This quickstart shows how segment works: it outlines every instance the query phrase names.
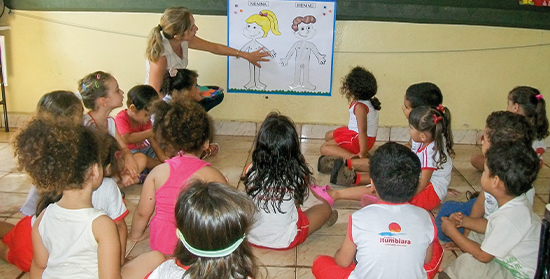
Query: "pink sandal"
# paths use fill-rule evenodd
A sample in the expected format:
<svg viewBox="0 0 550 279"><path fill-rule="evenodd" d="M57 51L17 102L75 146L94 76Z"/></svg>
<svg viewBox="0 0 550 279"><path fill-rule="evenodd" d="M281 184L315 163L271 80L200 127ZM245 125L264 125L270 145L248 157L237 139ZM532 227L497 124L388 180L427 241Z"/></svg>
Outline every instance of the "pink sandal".
<svg viewBox="0 0 550 279"><path fill-rule="evenodd" d="M334 203L334 202L333 198L327 193L328 189L330 189L330 186L326 185L321 187L319 186L314 185L310 186L310 188L314 194L315 194L319 197L323 198L331 207Z"/></svg>

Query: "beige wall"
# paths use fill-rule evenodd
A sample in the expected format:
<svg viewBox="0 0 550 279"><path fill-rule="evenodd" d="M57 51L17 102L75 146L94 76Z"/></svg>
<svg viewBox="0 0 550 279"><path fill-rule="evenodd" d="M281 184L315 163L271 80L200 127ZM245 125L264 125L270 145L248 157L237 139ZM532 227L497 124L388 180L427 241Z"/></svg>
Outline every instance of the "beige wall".
<svg viewBox="0 0 550 279"><path fill-rule="evenodd" d="M412 82L431 81L440 86L444 94L444 104L452 110L454 129L481 129L485 118L492 110L505 109L507 92L516 85L530 85L538 88L550 101L550 46L492 50L439 52L443 50L461 50L544 44L550 44L550 31L490 27L339 21L336 26L333 84L333 97L319 97L243 94L227 94L223 103L210 113L216 120L261 121L269 111L276 109L290 116L298 123L347 124L347 102L339 93L340 80L354 65L361 65L371 70L378 79L379 89L377 96L382 102L380 126L406 126L401 110L405 90ZM42 93L57 89L76 90L76 82L86 74L99 69L110 72L117 78L122 89L126 91L144 80L144 53L147 35L152 27L158 24L160 14L108 13L72 13L15 11L0 18L0 25L10 25L11 30L0 32L6 36L8 57L8 79L7 98L9 112L31 113ZM201 84L216 84L226 86L226 58L190 50L189 68L199 71ZM216 42L226 44L226 17L214 16L196 16L199 37Z"/></svg>

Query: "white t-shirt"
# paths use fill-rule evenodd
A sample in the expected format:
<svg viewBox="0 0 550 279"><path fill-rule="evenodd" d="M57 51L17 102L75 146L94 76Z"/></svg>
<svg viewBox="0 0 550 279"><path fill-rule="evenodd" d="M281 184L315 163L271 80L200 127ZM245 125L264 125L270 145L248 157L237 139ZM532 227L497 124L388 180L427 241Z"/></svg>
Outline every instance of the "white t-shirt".
<svg viewBox="0 0 550 279"><path fill-rule="evenodd" d="M168 38L167 40L161 32L163 46L164 50L163 54L160 56L165 56L167 60L167 66L166 70L173 68L182 69L187 68L188 62L188 42L184 40L181 44L183 55L181 58L174 52L170 44ZM146 69L145 84L149 84L149 79L150 63L148 59L146 59Z"/></svg>
<svg viewBox="0 0 550 279"><path fill-rule="evenodd" d="M189 279L189 276L182 277L186 271L186 267L182 265L175 259L171 259L164 262L155 269L152 273L145 277L145 279ZM246 277L250 279L250 277Z"/></svg>
<svg viewBox="0 0 550 279"><path fill-rule="evenodd" d="M427 278L426 272L423 268L427 249L432 242L436 240L436 229L430 214L425 210L410 204L392 204L381 202L365 207L351 215L348 225L348 238L351 234L351 241L357 245L357 252L356 257L357 263L356 267L349 277L350 279L363 278L390 278L394 279L401 278Z"/></svg>
<svg viewBox="0 0 550 279"><path fill-rule="evenodd" d="M491 215L498 210L498 203L495 197L489 193L484 191L484 198L485 196L484 206L485 210L484 214L484 218L486 218ZM533 206L535 191L534 187L533 187L524 194L526 197L531 207Z"/></svg>
<svg viewBox="0 0 550 279"><path fill-rule="evenodd" d="M115 119L109 116L107 119L107 126L108 134L115 138L116 135L116 126ZM92 128L97 130L98 126L90 115L89 113L88 113L84 115L83 120L83 125L88 127L92 127Z"/></svg>
<svg viewBox="0 0 550 279"><path fill-rule="evenodd" d="M433 156L436 150L434 150L435 142L432 142L423 148L422 147L422 143L411 140L412 144L411 150L417 155L420 160L422 170L429 169L433 170L432 177L431 175L430 181L433 185L436 193L442 201L445 197L451 180L452 164L452 158L448 154L445 147L444 151L447 157L447 162L443 164L437 169ZM439 153L436 153L436 159L439 159Z"/></svg>
<svg viewBox="0 0 550 279"><path fill-rule="evenodd" d="M266 213L263 209L258 209L255 216L255 221L248 235L249 242L255 245L277 249L280 248L287 248L294 240L297 234L298 212L294 200L291 196L286 196L281 205L281 210L286 213L281 213L269 207L270 212ZM254 198L254 202L258 205L258 200Z"/></svg>
<svg viewBox="0 0 550 279"><path fill-rule="evenodd" d="M101 185L96 190L92 192L92 204L94 208L105 211L108 216L116 222L126 217L129 212L125 205L119 189L114 179L108 177L104 177ZM26 200L20 211L27 216L31 216L36 214L36 205L39 195L38 191L34 185L32 184ZM34 223L35 218L32 218L31 225Z"/></svg>
<svg viewBox="0 0 550 279"><path fill-rule="evenodd" d="M378 122L379 117L378 114L379 114L378 110L374 109L373 105L371 104L370 100L358 100L360 101L355 101L350 104L349 113L348 129L356 132L357 133L359 132L358 128L357 119L355 113L355 108L357 104L366 106L367 110L367 137L376 137L379 123Z"/></svg>
<svg viewBox="0 0 550 279"><path fill-rule="evenodd" d="M487 218L488 221L484 239L481 245L481 249L487 253L493 255L498 263L505 267L517 278L533 278L537 264L537 258L540 239L541 221L539 217L533 212L532 207L524 194L515 198L508 202Z"/></svg>
<svg viewBox="0 0 550 279"><path fill-rule="evenodd" d="M44 214L38 228L43 243L49 254L46 268L41 278L98 278L98 263L97 254L98 244L92 232L92 222L100 216L105 215L105 212L92 208L88 208L72 210L63 208L54 203L49 205L45 210Z"/></svg>

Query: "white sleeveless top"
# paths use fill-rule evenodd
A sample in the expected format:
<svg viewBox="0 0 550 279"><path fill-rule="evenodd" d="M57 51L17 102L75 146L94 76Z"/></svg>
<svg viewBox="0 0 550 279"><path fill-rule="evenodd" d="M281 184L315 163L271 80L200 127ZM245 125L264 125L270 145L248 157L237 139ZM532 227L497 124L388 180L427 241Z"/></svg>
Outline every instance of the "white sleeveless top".
<svg viewBox="0 0 550 279"><path fill-rule="evenodd" d="M181 58L175 53L170 44L168 39L166 39L162 33L161 33L164 50L162 56L165 56L167 60L167 66L166 71L172 68L187 68L188 62L188 42L184 40L181 44L182 49L183 57ZM150 63L148 59L146 59L146 69L145 84L149 84L149 79Z"/></svg>
<svg viewBox="0 0 550 279"><path fill-rule="evenodd" d="M367 107L367 137L376 137L379 123L378 122L378 112L373 106L369 100L358 100L360 101L355 101L350 105L349 112L350 117L348 123L348 129L356 132L357 133L359 132L358 129L357 119L354 111L357 104L364 105Z"/></svg>
<svg viewBox="0 0 550 279"><path fill-rule="evenodd" d="M75 209L66 209L61 207L54 203L47 207L38 228L43 243L49 254L46 268L41 278L98 278L98 264L97 253L98 245L92 231L92 222L100 216L105 215L104 211L98 210L93 208Z"/></svg>

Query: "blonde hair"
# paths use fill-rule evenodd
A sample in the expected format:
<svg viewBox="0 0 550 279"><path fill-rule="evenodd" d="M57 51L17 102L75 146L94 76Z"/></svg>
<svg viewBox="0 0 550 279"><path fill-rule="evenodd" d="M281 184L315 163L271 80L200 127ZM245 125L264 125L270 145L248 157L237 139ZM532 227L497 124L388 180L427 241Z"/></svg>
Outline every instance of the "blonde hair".
<svg viewBox="0 0 550 279"><path fill-rule="evenodd" d="M96 106L96 102L99 98L106 97L108 92L107 82L114 77L110 74L102 71L97 71L87 75L82 79L78 81L78 90L81 96L84 106L89 109L94 110Z"/></svg>
<svg viewBox="0 0 550 279"><path fill-rule="evenodd" d="M165 10L160 20L160 24L154 27L151 31L149 35L146 53L147 59L152 62L157 61L162 55L164 51L162 40L162 36L168 39L172 39L176 35L183 35L183 33L191 28L191 13L186 7L172 7Z"/></svg>
<svg viewBox="0 0 550 279"><path fill-rule="evenodd" d="M248 23L256 23L260 26L261 26L264 33L263 37L266 37L270 29L274 35L279 35L281 34L278 29L278 22L277 18L273 12L268 10L262 10L259 14L255 14L249 17L246 21Z"/></svg>

